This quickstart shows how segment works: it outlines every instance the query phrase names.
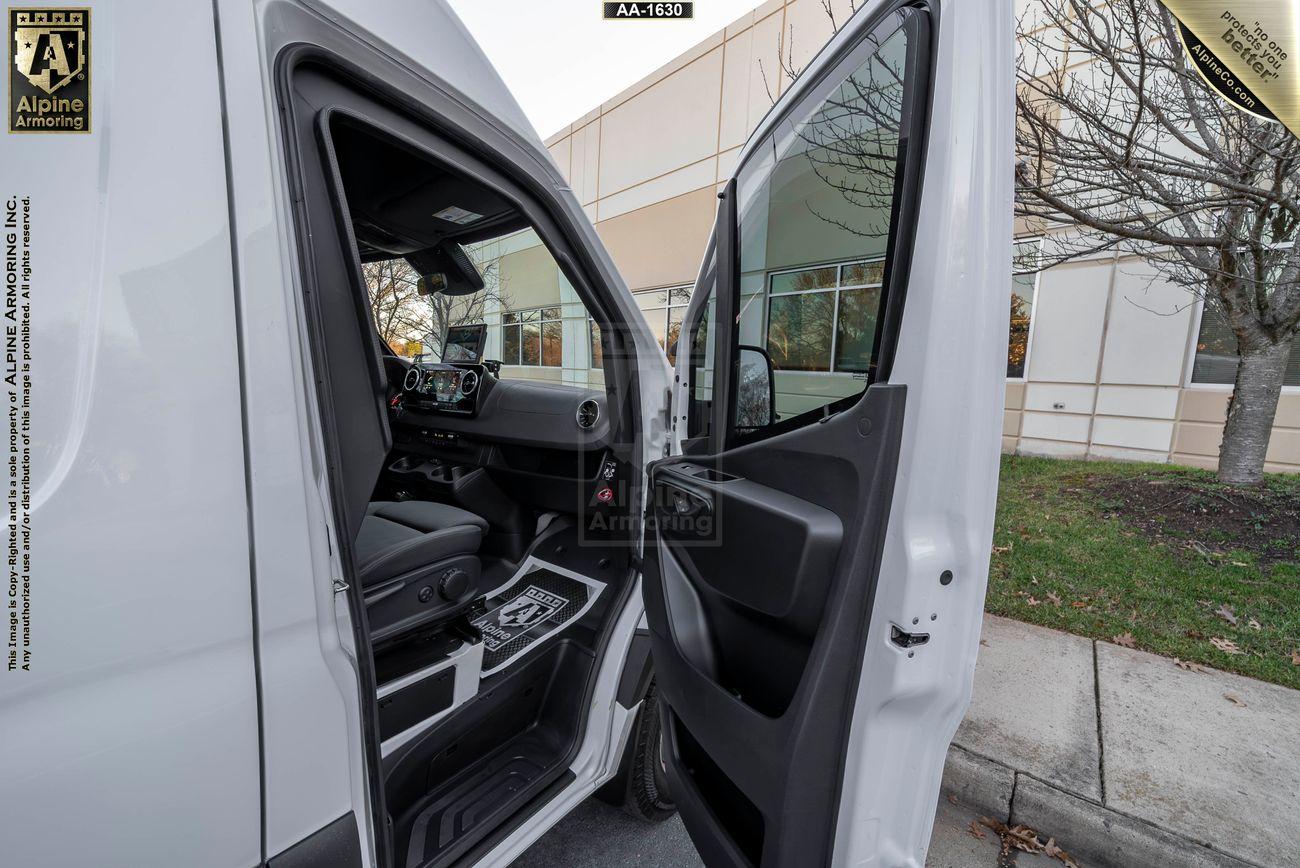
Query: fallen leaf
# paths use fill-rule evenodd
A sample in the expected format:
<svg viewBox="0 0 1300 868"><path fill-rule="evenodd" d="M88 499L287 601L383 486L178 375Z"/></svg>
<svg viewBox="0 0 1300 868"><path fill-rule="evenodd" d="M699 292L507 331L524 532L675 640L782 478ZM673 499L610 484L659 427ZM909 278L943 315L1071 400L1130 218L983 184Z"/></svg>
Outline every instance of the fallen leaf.
<svg viewBox="0 0 1300 868"><path fill-rule="evenodd" d="M1003 554L1012 551L1013 547L1013 542L1005 546L993 546L992 551L995 554Z"/></svg>
<svg viewBox="0 0 1300 868"><path fill-rule="evenodd" d="M1028 606L1033 607L1038 606L1042 602L1031 596L1029 596L1026 601Z"/></svg>
<svg viewBox="0 0 1300 868"><path fill-rule="evenodd" d="M1247 563L1238 561L1232 561L1231 564L1238 567L1247 567L1248 565Z"/></svg>
<svg viewBox="0 0 1300 868"><path fill-rule="evenodd" d="M1238 625L1238 619L1233 610L1230 606L1223 604L1213 613L1234 627Z"/></svg>
<svg viewBox="0 0 1300 868"><path fill-rule="evenodd" d="M1115 644L1129 648L1135 648L1136 646L1135 640L1131 632L1127 632L1115 636L1111 639Z"/></svg>
<svg viewBox="0 0 1300 868"><path fill-rule="evenodd" d="M1047 595L1047 600L1052 603L1056 607L1060 607L1062 603L1061 598L1054 592L1049 592Z"/></svg>
<svg viewBox="0 0 1300 868"><path fill-rule="evenodd" d="M1237 706L1244 708L1248 706L1238 695L1231 693L1224 693L1223 697Z"/></svg>
<svg viewBox="0 0 1300 868"><path fill-rule="evenodd" d="M1203 673L1207 671L1204 667L1196 663L1175 658L1174 659L1174 664L1180 668L1192 672Z"/></svg>
<svg viewBox="0 0 1300 868"><path fill-rule="evenodd" d="M1300 651L1293 651L1291 654L1291 664L1295 666L1300 666Z"/></svg>
<svg viewBox="0 0 1300 868"><path fill-rule="evenodd" d="M1038 838L1035 830L1021 824L1009 829L1004 840L1008 840L1013 847L1027 853L1041 853L1044 848L1043 842Z"/></svg>
<svg viewBox="0 0 1300 868"><path fill-rule="evenodd" d="M1209 643L1226 654L1233 655L1240 655L1245 653L1238 646L1235 642L1229 639L1218 637L1212 637Z"/></svg>
<svg viewBox="0 0 1300 868"><path fill-rule="evenodd" d="M1081 609L1088 607L1088 602L1085 600L1076 600L1071 603L1072 607Z"/></svg>
<svg viewBox="0 0 1300 868"><path fill-rule="evenodd" d="M969 824L968 829L969 834L974 837L981 840L987 838L985 833L982 829L981 830L977 821L972 820Z"/></svg>
<svg viewBox="0 0 1300 868"><path fill-rule="evenodd" d="M1258 631L1262 629L1262 625L1256 619L1252 618L1247 621L1247 626L1251 629Z"/></svg>
<svg viewBox="0 0 1300 868"><path fill-rule="evenodd" d="M989 642L988 644L987 640L981 639L979 643L980 646L986 647L990 647Z"/></svg>
<svg viewBox="0 0 1300 868"><path fill-rule="evenodd" d="M950 793L946 797L950 804L954 805L958 805L958 801L955 795Z"/></svg>
<svg viewBox="0 0 1300 868"><path fill-rule="evenodd" d="M1049 838L1048 842L1044 846L1043 854L1049 857L1054 858L1062 862L1068 868L1079 868L1078 863L1065 851L1060 848L1055 842L1054 838Z"/></svg>

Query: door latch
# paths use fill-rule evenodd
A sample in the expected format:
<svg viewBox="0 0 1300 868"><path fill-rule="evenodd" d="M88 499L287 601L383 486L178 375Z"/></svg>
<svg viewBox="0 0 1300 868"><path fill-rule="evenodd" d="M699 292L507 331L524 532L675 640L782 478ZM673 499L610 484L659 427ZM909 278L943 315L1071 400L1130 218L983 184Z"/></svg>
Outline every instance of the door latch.
<svg viewBox="0 0 1300 868"><path fill-rule="evenodd" d="M336 594L349 590L350 585L340 578L335 578L333 581L333 589Z"/></svg>
<svg viewBox="0 0 1300 868"><path fill-rule="evenodd" d="M927 633L910 633L903 630L895 625L891 625L890 641L902 649L911 649L926 644L929 640L931 636Z"/></svg>

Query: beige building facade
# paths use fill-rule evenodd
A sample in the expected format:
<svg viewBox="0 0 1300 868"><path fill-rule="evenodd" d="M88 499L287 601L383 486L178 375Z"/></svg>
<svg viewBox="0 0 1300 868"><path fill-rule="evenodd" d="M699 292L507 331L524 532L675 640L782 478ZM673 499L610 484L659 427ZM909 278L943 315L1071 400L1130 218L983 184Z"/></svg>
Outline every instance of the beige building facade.
<svg viewBox="0 0 1300 868"><path fill-rule="evenodd" d="M1216 463L1235 364L1230 336L1193 295L1161 281L1140 259L1108 257L1063 265L1016 279L1008 289L1010 343L1003 443L1004 451L1026 454L1170 462L1212 468ZM819 0L770 0L548 138L547 145L669 350L713 223L719 190L733 170L742 144L788 82L781 67L801 68L830 36L833 28ZM533 309L560 313L550 332L564 337L545 364L511 366L510 373L588 385L599 381L584 311L560 275ZM1268 453L1269 471L1300 472L1300 350L1284 388ZM806 389L814 406L824 395L853 390L849 374L807 373L780 402L800 410L798 391ZM1016 256L1032 262L1038 240L1018 226ZM515 319L491 330L490 352L513 340ZM547 255L519 246L508 259ZM499 323L502 313L492 312L488 321Z"/></svg>

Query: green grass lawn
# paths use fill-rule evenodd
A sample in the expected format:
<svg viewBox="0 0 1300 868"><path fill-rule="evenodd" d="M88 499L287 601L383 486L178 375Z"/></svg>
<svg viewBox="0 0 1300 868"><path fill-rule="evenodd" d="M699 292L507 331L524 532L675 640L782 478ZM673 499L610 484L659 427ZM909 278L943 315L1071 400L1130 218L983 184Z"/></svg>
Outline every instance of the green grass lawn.
<svg viewBox="0 0 1300 868"><path fill-rule="evenodd" d="M988 612L1096 638L1105 639L1188 661L1300 688L1300 475L1271 475L1259 490L1224 488L1209 472L1173 466L1004 456L987 601Z"/></svg>

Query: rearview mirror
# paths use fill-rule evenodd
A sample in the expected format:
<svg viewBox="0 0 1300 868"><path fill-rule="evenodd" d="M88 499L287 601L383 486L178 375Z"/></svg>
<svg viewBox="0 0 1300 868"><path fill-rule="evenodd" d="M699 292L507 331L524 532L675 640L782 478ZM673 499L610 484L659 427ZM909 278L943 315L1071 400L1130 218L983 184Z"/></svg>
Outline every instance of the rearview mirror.
<svg viewBox="0 0 1300 868"><path fill-rule="evenodd" d="M420 276L416 287L420 295L439 293L451 296L459 296L472 294L485 288L485 280L476 265L460 245L452 241L444 241L435 246L406 256L406 260Z"/></svg>
<svg viewBox="0 0 1300 868"><path fill-rule="evenodd" d="M738 372L736 390L736 408L735 425L737 429L751 430L771 425L776 420L773 364L767 352L759 347L740 345L738 349Z"/></svg>
<svg viewBox="0 0 1300 868"><path fill-rule="evenodd" d="M420 275L417 280L417 293L421 296L427 296L445 291L447 287L447 279L445 273L437 272L439 273L425 274Z"/></svg>

